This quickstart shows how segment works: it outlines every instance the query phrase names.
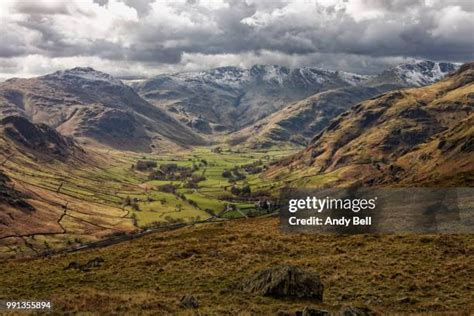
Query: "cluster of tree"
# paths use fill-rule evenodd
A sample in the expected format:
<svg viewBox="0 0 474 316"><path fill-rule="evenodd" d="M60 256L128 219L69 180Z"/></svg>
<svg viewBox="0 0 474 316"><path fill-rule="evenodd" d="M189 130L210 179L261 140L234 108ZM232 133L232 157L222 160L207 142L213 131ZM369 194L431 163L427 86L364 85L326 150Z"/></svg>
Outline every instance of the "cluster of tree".
<svg viewBox="0 0 474 316"><path fill-rule="evenodd" d="M240 188L236 186L232 186L232 189L231 187L230 192L234 195L241 197L250 197L252 192L251 193L251 189L249 185L246 185L241 188Z"/></svg>
<svg viewBox="0 0 474 316"><path fill-rule="evenodd" d="M202 167L206 167L208 164L207 160L203 159L195 159L189 158L188 161L192 161L193 163L193 168L194 170L198 170Z"/></svg>
<svg viewBox="0 0 474 316"><path fill-rule="evenodd" d="M127 196L124 200L123 204L125 205L123 206L128 206L132 207L132 209L136 211L140 211L139 204L138 206L139 199L135 197L136 198L130 198L130 196Z"/></svg>
<svg viewBox="0 0 474 316"><path fill-rule="evenodd" d="M193 200L189 199L187 199L187 202L191 205L196 208L199 208L197 202Z"/></svg>
<svg viewBox="0 0 474 316"><path fill-rule="evenodd" d="M196 167L191 168L191 167L178 166L177 164L171 163L173 164L168 164L160 165L159 169L154 170L149 174L148 179L151 180L160 180L181 181L187 179L185 178L191 177L193 172L197 170Z"/></svg>
<svg viewBox="0 0 474 316"><path fill-rule="evenodd" d="M211 150L213 153L221 154L222 152L222 148L220 147L216 147Z"/></svg>
<svg viewBox="0 0 474 316"><path fill-rule="evenodd" d="M222 177L227 178L229 182L234 182L246 179L246 176L236 167L232 168L234 169L228 170L224 170L222 174Z"/></svg>
<svg viewBox="0 0 474 316"><path fill-rule="evenodd" d="M157 187L158 192L159 191L167 193L172 193L172 194L176 193L176 191L177 187L175 185L171 184L164 184Z"/></svg>
<svg viewBox="0 0 474 316"><path fill-rule="evenodd" d="M157 167L157 163L155 161L145 160L138 160L135 165L132 165L132 168L139 171L146 171Z"/></svg>
<svg viewBox="0 0 474 316"><path fill-rule="evenodd" d="M260 199L256 202L255 203L255 207L257 210L261 210L266 212L268 213L272 211L277 209L278 207L277 203L276 203L269 199L263 198L264 199Z"/></svg>
<svg viewBox="0 0 474 316"><path fill-rule="evenodd" d="M192 176L188 178L186 183L184 185L185 188L198 188L198 183L206 180L206 177L201 175L192 175Z"/></svg>
<svg viewBox="0 0 474 316"><path fill-rule="evenodd" d="M242 169L249 174L254 174L261 173L265 168L266 170L266 166L262 166L263 164L262 160L257 160L257 161L244 165L241 166Z"/></svg>

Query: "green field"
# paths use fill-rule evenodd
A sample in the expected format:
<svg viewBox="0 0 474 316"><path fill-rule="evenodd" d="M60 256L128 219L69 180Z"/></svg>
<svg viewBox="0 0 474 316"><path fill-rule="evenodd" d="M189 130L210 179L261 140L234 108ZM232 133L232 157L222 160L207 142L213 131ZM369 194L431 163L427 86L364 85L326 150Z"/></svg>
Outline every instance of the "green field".
<svg viewBox="0 0 474 316"><path fill-rule="evenodd" d="M247 172L241 167L250 164L257 164L259 168L267 168L271 163L295 152L295 149L272 149L254 152L199 147L191 150L185 150L174 153L142 154L101 149L88 149L89 157L87 161L73 160L63 162L58 160L43 161L14 148L8 149L18 151L14 157L3 166L7 175L14 181L16 186L27 192L39 211L35 212L40 219L34 223L39 227L34 227L20 237L0 238L0 251L9 254L28 253L33 249L40 252L53 248L60 248L100 239L110 234L138 230L151 226L162 225L177 222L191 222L205 220L216 215L223 218L236 218L246 216L251 212L256 213L255 202L259 197L254 195L262 192L273 196L282 182L265 179L260 172ZM150 173L170 164L192 171L184 177L157 180L149 178ZM138 170L134 166L140 161L153 161L157 166L146 170ZM246 187L251 191L250 195L238 196L231 191L233 186L240 189ZM224 171L237 170L240 177L230 179L223 176ZM174 192L164 192L160 187L173 185ZM191 187L186 184L194 177L199 177L199 181Z"/></svg>

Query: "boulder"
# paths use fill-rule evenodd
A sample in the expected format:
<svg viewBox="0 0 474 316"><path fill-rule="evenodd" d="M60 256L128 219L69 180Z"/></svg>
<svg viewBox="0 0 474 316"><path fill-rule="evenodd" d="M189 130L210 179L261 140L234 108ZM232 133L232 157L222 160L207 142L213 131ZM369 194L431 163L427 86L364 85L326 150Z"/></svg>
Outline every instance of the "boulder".
<svg viewBox="0 0 474 316"><path fill-rule="evenodd" d="M363 307L358 307L352 306L348 305L350 306L343 306L339 311L337 315L342 316L375 316L379 314L366 307L362 306Z"/></svg>
<svg viewBox="0 0 474 316"><path fill-rule="evenodd" d="M190 295L186 295L181 298L179 305L181 308L190 309L195 309L199 307L199 303L197 299L194 296Z"/></svg>
<svg viewBox="0 0 474 316"><path fill-rule="evenodd" d="M314 308L306 307L305 307L302 312L302 316L329 316L330 314L328 311Z"/></svg>
<svg viewBox="0 0 474 316"><path fill-rule="evenodd" d="M277 312L277 316L328 316L331 314L327 311L313 308L305 307L302 311L298 310L294 312L288 311L279 311Z"/></svg>
<svg viewBox="0 0 474 316"><path fill-rule="evenodd" d="M324 287L318 275L304 270L298 266L286 265L280 265L266 269L257 273L242 283L241 288L245 292L263 296L282 297L307 298L322 301Z"/></svg>

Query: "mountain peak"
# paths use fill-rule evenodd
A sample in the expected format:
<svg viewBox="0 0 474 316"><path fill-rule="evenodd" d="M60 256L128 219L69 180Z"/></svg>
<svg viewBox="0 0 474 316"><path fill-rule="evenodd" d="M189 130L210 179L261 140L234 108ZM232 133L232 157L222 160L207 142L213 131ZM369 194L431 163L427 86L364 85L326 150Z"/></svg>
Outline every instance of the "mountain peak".
<svg viewBox="0 0 474 316"><path fill-rule="evenodd" d="M121 81L112 76L108 74L94 69L90 67L76 67L70 69L57 71L51 74L44 76L45 79L76 79L90 81L108 83L112 85L116 85L120 86L125 85Z"/></svg>
<svg viewBox="0 0 474 316"><path fill-rule="evenodd" d="M456 71L461 65L451 63L441 62L437 62L426 60L421 60L413 63L407 63L399 65L391 69L399 79L406 83L410 85L418 86L422 86L426 85L431 84L443 78L447 75Z"/></svg>

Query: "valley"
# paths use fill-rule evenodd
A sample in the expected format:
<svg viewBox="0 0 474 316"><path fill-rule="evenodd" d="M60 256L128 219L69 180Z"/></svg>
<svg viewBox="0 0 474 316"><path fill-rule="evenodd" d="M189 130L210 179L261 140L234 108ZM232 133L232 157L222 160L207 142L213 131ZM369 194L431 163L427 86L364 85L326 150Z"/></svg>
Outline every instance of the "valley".
<svg viewBox="0 0 474 316"><path fill-rule="evenodd" d="M279 189L286 187L311 187L361 185L393 186L423 184L448 185L472 185L472 113L473 65L465 64L456 72L429 86L386 91L398 87L430 83L439 78L443 72L456 69L454 65L421 62L411 66L405 65L381 73L379 85L374 83L375 77L347 80L349 75L311 70L289 72L283 68L253 67L249 73L227 68L201 75L202 81L196 80L196 73L177 76L187 83L208 85L218 79L220 90L224 85L238 85L242 90L253 75L267 84L291 84L304 73L311 73L319 88L325 90L276 111L254 124L234 132L207 135L186 125L168 109L147 102L131 89L109 75L87 68L75 68L34 79L10 80L0 85L1 111L5 117L0 123L1 172L8 179L1 182L7 203L1 203L0 249L3 257L27 256L65 248L72 249L112 236L135 233L151 228L174 224L253 217L277 211ZM92 108L97 109L108 121L104 126L89 114L82 116ZM333 88L318 84L345 79L345 87ZM130 115L130 119L109 120L109 111ZM158 80L154 79L143 84L139 90ZM329 76L320 82L314 78Z"/></svg>
<svg viewBox="0 0 474 316"><path fill-rule="evenodd" d="M258 102L226 104L230 95L203 91L202 82L220 91L224 89L206 74L198 81L195 73L152 79L135 90L107 75L89 68L76 68L33 79L12 79L0 85L0 272L5 276L0 283L0 298L14 299L52 299L55 312L171 314L271 314L292 315L306 308L322 309L334 313L348 308L380 313L470 313L474 285L468 276L473 274L474 252L472 235L399 234L387 235L340 235L285 233L278 228L278 204L280 189L362 186L393 187L435 186L439 187L474 186L473 161L474 64L451 65L422 62L389 70L376 77L361 77L333 72L306 71L288 73L282 68L262 67L256 69L285 74L285 81L274 77L248 93L264 94L266 107L260 109ZM297 266L319 274L325 287L324 301L250 294L243 290L244 281L263 270L284 265ZM306 72L330 78L314 91L301 88L299 96L284 95L285 103L273 102L274 92ZM215 119L201 114L205 103L195 102L196 93L209 102L208 92L214 97ZM225 69L224 82L241 82L241 71ZM242 104L249 111L240 122L234 122ZM189 86L191 95L178 95L171 90ZM163 93L156 102L154 92L142 92L149 85ZM229 73L236 72L237 79L229 80ZM227 125L218 126L220 114ZM160 86L161 78L169 91ZM175 81L185 80L176 88Z"/></svg>
<svg viewBox="0 0 474 316"><path fill-rule="evenodd" d="M0 154L5 158L1 168L14 188L24 194L33 211L18 210L13 205L1 205L3 230L0 235L1 256L30 255L60 248L72 248L116 234L129 233L150 227L182 222L186 223L205 220L215 216L223 219L244 217L255 209L255 201L272 198L281 183L262 180L258 174L248 173L240 168L249 164L264 167L296 151L291 149L279 149L257 152L234 152L229 149L219 150L203 147L173 153L153 154L141 154L89 147L85 157L71 157L65 162L24 152L24 147L4 138L0 138ZM180 178L171 173L168 179L150 179L150 174L161 166L181 168L199 178L199 182L190 184L187 177ZM223 176L224 171L239 169L242 178L233 180ZM250 192L247 196L234 195L231 187L241 188L249 186ZM155 168L138 170L136 166L143 161L155 163Z"/></svg>
<svg viewBox="0 0 474 316"><path fill-rule="evenodd" d="M229 0L3 0L0 9L0 315L94 315L233 316L380 316L385 315L474 316L474 0L329 0L239 1Z"/></svg>

